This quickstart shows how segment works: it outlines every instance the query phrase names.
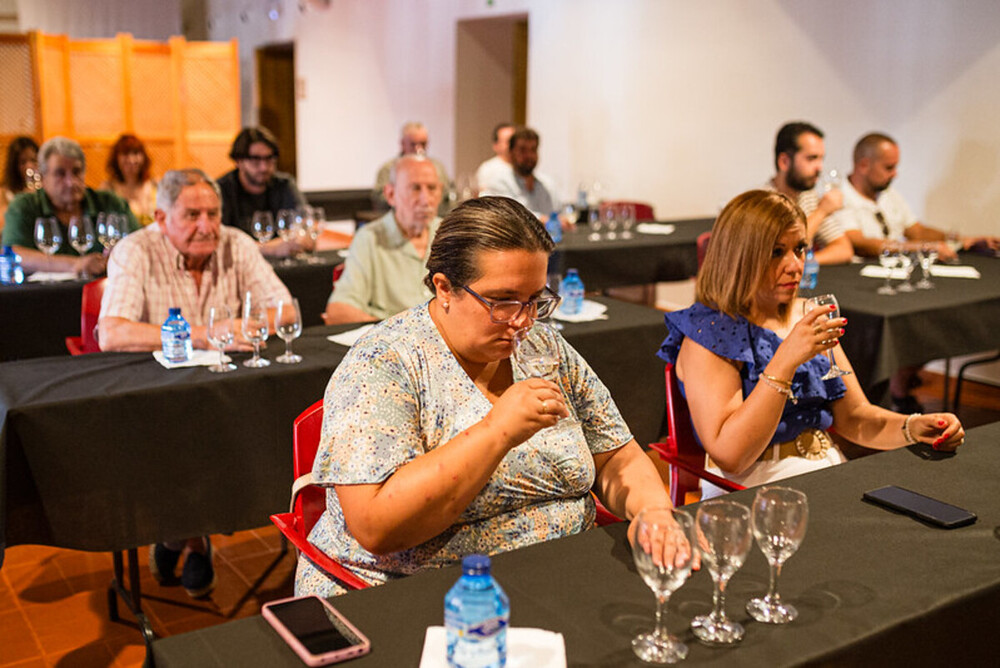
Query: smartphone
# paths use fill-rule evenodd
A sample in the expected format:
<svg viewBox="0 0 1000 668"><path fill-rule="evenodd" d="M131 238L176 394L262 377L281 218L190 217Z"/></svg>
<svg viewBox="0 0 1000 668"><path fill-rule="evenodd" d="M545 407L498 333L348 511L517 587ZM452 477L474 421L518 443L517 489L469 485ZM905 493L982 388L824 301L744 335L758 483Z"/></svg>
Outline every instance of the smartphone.
<svg viewBox="0 0 1000 668"><path fill-rule="evenodd" d="M308 666L320 666L343 661L366 654L370 651L370 641L324 598L314 595L283 599L267 603L262 608L262 615Z"/></svg>
<svg viewBox="0 0 1000 668"><path fill-rule="evenodd" d="M936 526L950 529L974 523L977 518L975 514L967 510L897 486L887 486L863 493L864 500L907 514Z"/></svg>

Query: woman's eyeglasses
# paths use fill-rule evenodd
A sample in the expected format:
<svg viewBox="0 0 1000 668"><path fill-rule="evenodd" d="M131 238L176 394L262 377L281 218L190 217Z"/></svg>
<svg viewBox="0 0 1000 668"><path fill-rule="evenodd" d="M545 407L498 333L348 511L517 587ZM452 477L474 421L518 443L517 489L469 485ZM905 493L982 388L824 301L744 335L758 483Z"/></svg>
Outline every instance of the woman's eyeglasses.
<svg viewBox="0 0 1000 668"><path fill-rule="evenodd" d="M489 308L491 322L498 324L506 324L516 320L523 315L527 308L529 317L543 319L553 314L561 301L561 297L553 292L550 288L546 287L540 296L524 302L516 300L507 300L493 301L485 298L467 286L463 286L463 289Z"/></svg>

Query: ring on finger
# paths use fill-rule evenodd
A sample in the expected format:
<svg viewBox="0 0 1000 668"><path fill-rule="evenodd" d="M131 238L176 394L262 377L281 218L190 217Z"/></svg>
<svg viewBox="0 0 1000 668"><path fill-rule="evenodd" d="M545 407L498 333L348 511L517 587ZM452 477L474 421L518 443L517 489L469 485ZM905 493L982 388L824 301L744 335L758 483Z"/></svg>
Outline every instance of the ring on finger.
<svg viewBox="0 0 1000 668"><path fill-rule="evenodd" d="M548 413L547 406L547 400L542 400L541 403L541 412L542 414L546 414Z"/></svg>

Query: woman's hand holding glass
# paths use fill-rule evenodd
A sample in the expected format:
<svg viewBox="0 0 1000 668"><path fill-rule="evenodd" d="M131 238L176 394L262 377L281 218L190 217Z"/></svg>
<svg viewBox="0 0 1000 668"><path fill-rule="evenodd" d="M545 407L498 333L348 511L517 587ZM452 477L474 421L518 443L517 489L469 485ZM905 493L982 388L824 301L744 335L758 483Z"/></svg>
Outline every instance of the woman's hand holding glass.
<svg viewBox="0 0 1000 668"><path fill-rule="evenodd" d="M779 377L784 380L789 380L799 366L821 353L829 353L838 343L839 338L843 335L843 328L847 321L843 318L829 319L829 315L836 312L828 305L810 308L806 302L805 314L793 328L780 345L768 366L768 373Z"/></svg>
<svg viewBox="0 0 1000 668"><path fill-rule="evenodd" d="M561 392L554 382L541 378L530 378L511 385L499 398L493 406L487 418L490 428L505 438L508 449L515 447L526 441L542 429L555 426L560 419L569 415Z"/></svg>
<svg viewBox="0 0 1000 668"><path fill-rule="evenodd" d="M523 375L530 377L543 378L555 381L558 375L560 356L559 335L551 325L536 321L532 326L520 329L513 335L513 359ZM557 423L558 428L566 428L575 425L575 420L561 418Z"/></svg>
<svg viewBox="0 0 1000 668"><path fill-rule="evenodd" d="M835 361L832 348L837 344L837 340L844 332L842 326L846 323L846 319L840 318L839 305L834 295L828 294L808 299L803 306L806 313L819 310L821 316L826 314L827 322L820 320L813 320L815 336L827 336L832 338L832 344L830 338L821 341L827 343L826 354L830 363L830 369L821 379L826 380L851 374L853 372L843 370L838 367Z"/></svg>

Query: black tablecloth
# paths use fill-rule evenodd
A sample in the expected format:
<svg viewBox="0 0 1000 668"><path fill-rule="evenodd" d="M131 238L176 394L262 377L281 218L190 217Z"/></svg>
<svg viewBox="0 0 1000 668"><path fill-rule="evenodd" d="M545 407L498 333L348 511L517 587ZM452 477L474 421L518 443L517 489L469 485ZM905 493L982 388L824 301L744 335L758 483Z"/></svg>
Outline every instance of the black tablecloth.
<svg viewBox="0 0 1000 668"><path fill-rule="evenodd" d="M610 287L647 284L656 282L681 280L694 276L697 272L696 240L699 235L711 229L714 218L668 221L677 228L672 234L662 235L634 233L632 239L602 240L594 243L588 240L589 228L585 225L579 226L575 231L567 233L557 247L556 261L561 274L569 268L577 268L587 290L598 291Z"/></svg>
<svg viewBox="0 0 1000 668"><path fill-rule="evenodd" d="M960 455L931 460L922 446L877 455L786 481L809 496L810 520L804 543L783 569L779 590L800 612L800 618L786 627L754 623L742 609L747 599L767 590L767 563L756 548L728 586L726 613L747 626L746 638L734 648L714 649L699 644L688 629L691 617L710 611L711 583L707 568L696 574L670 599L666 623L691 649L682 665L773 666L819 665L856 666L994 665L1000 644L995 628L1000 592L1000 504L996 481L1000 471L1000 423L972 430ZM624 523L494 557L494 574L510 596L512 626L545 628L564 634L569 666L646 666L632 656L630 639L653 625L654 598L636 573L624 535ZM443 597L460 573L450 567L339 597L333 603L372 640L372 654L352 661L351 666L401 666L418 664L426 627L443 623ZM260 616L157 641L152 648L157 666L300 666L299 660ZM862 492L887 484L898 484L973 510L979 517L977 524L950 531L934 528L861 501ZM754 492L748 489L729 498L749 504Z"/></svg>
<svg viewBox="0 0 1000 668"><path fill-rule="evenodd" d="M86 281L69 281L50 284L30 283L20 286L0 286L0 361L69 354L65 345L65 337L80 336L80 316L82 289ZM299 261L289 267L275 261L275 271L288 288L291 294L299 299L305 326L322 324L321 314L332 289L332 275L334 267L344 262L338 251L326 251L316 254L323 260L323 264L309 264Z"/></svg>
<svg viewBox="0 0 1000 668"><path fill-rule="evenodd" d="M887 400L887 380L899 367L923 364L932 360L975 353L1000 348L1000 262L996 259L962 252L961 263L975 267L981 274L981 279L934 278L935 289L886 296L875 293L884 280L860 277L861 265L825 266L821 268L815 294L834 293L848 322L842 344L870 400L877 402Z"/></svg>
<svg viewBox="0 0 1000 668"><path fill-rule="evenodd" d="M230 374L212 374L202 367L165 370L147 353L122 354L110 353L0 363L0 482L0 565L4 545L36 543L88 550L118 550L165 539L247 529L267 524L269 514L286 509L291 485L291 427L294 417L319 398L347 349L327 341L325 336L349 326L308 328L294 345L305 361L298 365L273 364L265 369L240 368ZM658 437L664 414L663 366L653 355L664 333L661 313L652 309L602 298L608 309L609 320L565 325L564 334L608 385L640 444ZM273 339L264 356L273 360L283 350L283 342ZM236 354L238 363L248 355Z"/></svg>

